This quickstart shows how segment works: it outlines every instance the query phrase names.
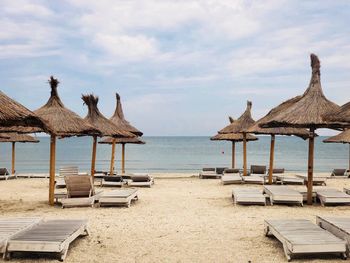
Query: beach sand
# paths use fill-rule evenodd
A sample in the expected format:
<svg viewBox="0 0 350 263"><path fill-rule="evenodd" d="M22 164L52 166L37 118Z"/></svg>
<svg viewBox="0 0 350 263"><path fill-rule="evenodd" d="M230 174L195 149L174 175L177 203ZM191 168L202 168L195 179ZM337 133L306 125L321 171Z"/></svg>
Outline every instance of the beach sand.
<svg viewBox="0 0 350 263"><path fill-rule="evenodd" d="M235 185L221 185L219 180L201 180L197 178L190 178L188 174L174 174L175 179L162 179L156 178L155 185L151 188L140 188L139 200L129 208L78 208L62 209L58 207L51 207L47 205L48 188L48 179L21 179L5 181L0 181L0 208L2 217L41 216L47 219L62 218L85 218L89 220L90 236L81 238L75 241L70 248L65 262L249 262L286 262L281 244L275 238L268 238L264 236L263 227L264 219L305 218L315 222L315 215L332 216L345 216L350 217L350 207L342 206L335 207L307 206L302 207L278 205L264 207L260 206L233 206L231 192ZM301 257L294 262L345 262L336 256L328 256L323 258ZM327 185L341 190L345 186L350 186L350 179L328 179ZM40 257L33 259L16 257L10 262L58 262L54 258ZM106 192L112 188L103 188Z"/></svg>

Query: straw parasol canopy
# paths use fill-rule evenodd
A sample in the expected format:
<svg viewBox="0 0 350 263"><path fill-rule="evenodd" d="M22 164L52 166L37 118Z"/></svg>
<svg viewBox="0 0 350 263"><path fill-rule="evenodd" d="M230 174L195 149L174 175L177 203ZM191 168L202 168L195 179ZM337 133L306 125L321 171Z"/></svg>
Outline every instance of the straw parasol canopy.
<svg viewBox="0 0 350 263"><path fill-rule="evenodd" d="M132 138L137 136L127 131L122 130L109 120L105 117L103 115L99 110L97 105L99 100L98 97L91 94L87 95L82 95L82 99L88 107L88 113L84 120L85 120L91 125L99 129L103 136L110 136L115 138L119 138L123 137ZM93 139L92 160L91 167L91 175L94 176L95 170L96 153L97 141L97 136L94 136Z"/></svg>
<svg viewBox="0 0 350 263"><path fill-rule="evenodd" d="M110 119L117 127L121 129L132 133L138 136L142 136L144 134L143 133L133 126L125 119L122 107L120 95L117 92L116 94L116 98L117 102L115 111L113 115Z"/></svg>
<svg viewBox="0 0 350 263"><path fill-rule="evenodd" d="M237 142L242 142L243 140L243 134L241 133L234 133L222 134L218 133L218 134L210 138L210 140L216 141L221 140ZM248 141L253 141L258 140L258 138L250 134L247 134L246 139Z"/></svg>
<svg viewBox="0 0 350 263"><path fill-rule="evenodd" d="M0 124L0 128L1 132L14 132L29 133L33 131L42 132L53 133L52 128L49 124L45 123L45 121L34 113L19 103L10 98L2 92L0 90Z"/></svg>
<svg viewBox="0 0 350 263"><path fill-rule="evenodd" d="M309 128L310 132L309 137L308 177L308 204L312 204L313 171L314 151L314 144L315 130L318 128L334 128L338 126L331 122L324 119L323 116L327 116L327 115L337 111L340 107L326 98L322 90L320 78L320 62L317 56L313 54L310 55L311 60L312 74L309 86L302 96L296 97L284 103L285 105L281 104L282 110L267 121L260 124L260 127L268 128L275 127Z"/></svg>
<svg viewBox="0 0 350 263"><path fill-rule="evenodd" d="M113 144L113 140L114 140L116 144L145 144L145 142L139 138L138 137L130 138L115 138L115 139L111 137L107 137L98 143L101 144Z"/></svg>
<svg viewBox="0 0 350 263"><path fill-rule="evenodd" d="M25 143L38 143L39 141L39 140L30 135L14 133L1 133L0 136L0 142L8 142L12 143L12 174L15 174L15 154L16 150L15 149L15 144L16 142Z"/></svg>
<svg viewBox="0 0 350 263"><path fill-rule="evenodd" d="M338 143L349 144L349 165L348 169L350 170L350 129L349 129L342 132L337 135L330 137L322 141L325 143Z"/></svg>
<svg viewBox="0 0 350 263"><path fill-rule="evenodd" d="M247 140L247 134L248 128L254 124L255 122L252 117L251 114L252 102L248 101L247 102L247 106L245 112L236 120L230 119L231 124L227 126L218 132L220 134L231 134L242 133L243 137L243 175L246 176L247 174L247 148L246 144ZM234 143L232 146L232 151L234 151ZM234 161L234 157L232 157L232 161Z"/></svg>
<svg viewBox="0 0 350 263"><path fill-rule="evenodd" d="M338 109L331 113L323 115L323 119L327 121L336 123L340 126L350 127L350 102L349 102L345 104Z"/></svg>
<svg viewBox="0 0 350 263"><path fill-rule="evenodd" d="M88 123L88 122L72 111L66 108L62 102L58 94L57 89L59 81L52 76L51 75L49 82L51 89L51 95L49 99L45 105L38 109L34 111L34 112L52 126L57 136L66 137L80 135L94 135L100 133L98 129Z"/></svg>

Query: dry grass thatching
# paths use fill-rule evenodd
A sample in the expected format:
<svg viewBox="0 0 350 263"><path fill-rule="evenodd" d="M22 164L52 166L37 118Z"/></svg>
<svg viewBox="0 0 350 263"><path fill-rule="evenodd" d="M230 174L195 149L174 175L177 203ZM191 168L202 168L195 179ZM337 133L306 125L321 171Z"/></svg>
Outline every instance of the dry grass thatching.
<svg viewBox="0 0 350 263"><path fill-rule="evenodd" d="M330 137L322 141L325 143L343 143L347 144L350 143L350 129L342 132L337 135Z"/></svg>
<svg viewBox="0 0 350 263"><path fill-rule="evenodd" d="M0 142L13 142L30 143L37 143L40 141L32 136L24 134L12 133L1 133L0 136ZM3 137L7 137L8 138L3 138Z"/></svg>
<svg viewBox="0 0 350 263"><path fill-rule="evenodd" d="M51 89L51 95L49 99L45 105L35 111L35 113L51 125L57 135L63 137L89 135L95 135L100 133L97 129L89 124L78 115L65 107L60 98L57 91L57 87L60 82L52 76L51 76L49 81Z"/></svg>
<svg viewBox="0 0 350 263"><path fill-rule="evenodd" d="M97 129L101 132L103 136L122 137L126 137L130 138L135 137L135 135L129 132L123 130L119 128L109 120L105 117L103 115L99 110L97 105L98 103L98 97L91 94L89 95L82 95L82 99L84 102L88 107L88 113L84 120Z"/></svg>
<svg viewBox="0 0 350 263"><path fill-rule="evenodd" d="M324 120L323 116L337 111L340 107L326 98L323 93L320 80L320 62L317 56L311 53L311 60L312 74L309 86L302 96L296 97L291 100L287 101L289 107L284 107L279 113L275 115L266 122L259 125L262 127L284 127L307 128L330 128L335 127L334 123ZM277 107L277 108L283 105L283 103Z"/></svg>
<svg viewBox="0 0 350 263"><path fill-rule="evenodd" d="M125 119L122 107L121 100L121 99L118 93L116 93L116 97L117 103L116 108L114 114L110 119L118 128L132 133L138 136L142 136L144 134L143 133L133 126Z"/></svg>
<svg viewBox="0 0 350 263"><path fill-rule="evenodd" d="M350 101L342 106L337 110L332 113L327 114L323 116L323 119L330 122L335 122L340 124L340 126L350 126Z"/></svg>
<svg viewBox="0 0 350 263"><path fill-rule="evenodd" d="M10 98L2 92L0 90L0 120L1 132L16 132L27 133L35 131L40 133L41 131L49 133L53 133L52 127L48 124L46 124L44 120L28 109L19 103Z"/></svg>
<svg viewBox="0 0 350 263"><path fill-rule="evenodd" d="M139 137L136 137L132 138L116 138L114 139L116 144L145 144L144 140L143 142ZM103 138L104 139L99 142L101 144L113 144L113 138L109 137Z"/></svg>
<svg viewBox="0 0 350 263"><path fill-rule="evenodd" d="M222 129L218 132L219 134L236 133L247 132L248 128L254 124L256 122L252 119L251 115L251 111L252 103L249 101L247 101L247 107L245 111L237 120L232 120L234 119L230 118L230 122L233 121L231 124Z"/></svg>
<svg viewBox="0 0 350 263"><path fill-rule="evenodd" d="M210 138L210 140L216 141L219 140L231 141L235 142L239 142L243 141L243 134L241 133L234 133L220 134L220 133ZM250 134L246 134L246 141L253 141L258 140L258 138Z"/></svg>

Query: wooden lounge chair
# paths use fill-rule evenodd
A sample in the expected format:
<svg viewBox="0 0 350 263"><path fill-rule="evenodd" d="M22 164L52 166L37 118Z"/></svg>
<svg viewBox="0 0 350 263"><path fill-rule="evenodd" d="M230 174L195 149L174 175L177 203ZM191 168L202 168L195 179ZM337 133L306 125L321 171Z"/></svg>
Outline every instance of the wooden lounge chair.
<svg viewBox="0 0 350 263"><path fill-rule="evenodd" d="M17 177L17 175L15 174L10 174L7 169L8 168L0 168L0 180L16 179Z"/></svg>
<svg viewBox="0 0 350 263"><path fill-rule="evenodd" d="M223 185L232 184L241 184L243 181L240 175L240 173L239 169L225 169L223 174L221 178L221 182Z"/></svg>
<svg viewBox="0 0 350 263"><path fill-rule="evenodd" d="M326 217L316 216L316 223L322 228L328 231L339 238L346 241L347 245L347 256L349 256L350 250L350 218L338 217Z"/></svg>
<svg viewBox="0 0 350 263"><path fill-rule="evenodd" d="M342 205L349 205L350 203L350 195L347 194L337 189L325 187L326 188L320 188L316 190L316 192L318 199L319 199L322 206L333 204Z"/></svg>
<svg viewBox="0 0 350 263"><path fill-rule="evenodd" d="M66 186L66 184L64 178L66 176L75 175L79 175L78 167L76 166L63 166L65 167L60 167L59 172L59 176L56 180L55 185L56 188L65 188Z"/></svg>
<svg viewBox="0 0 350 263"><path fill-rule="evenodd" d="M299 184L303 185L304 183L304 179L296 176L294 175L277 175L276 178L277 182L278 182L283 185L288 184Z"/></svg>
<svg viewBox="0 0 350 263"><path fill-rule="evenodd" d="M202 179L216 179L221 178L221 175L219 175L216 173L216 169L214 168L203 168L201 172L199 174L199 178Z"/></svg>
<svg viewBox="0 0 350 263"><path fill-rule="evenodd" d="M222 175L227 168L228 170L228 167L216 167L216 169L215 170L218 175Z"/></svg>
<svg viewBox="0 0 350 263"><path fill-rule="evenodd" d="M275 183L277 182L277 177L279 176L283 176L283 175L285 171L285 169L283 168L273 168L272 177L272 182ZM267 172L265 175L260 175L265 179L265 183L267 183L269 179L269 168Z"/></svg>
<svg viewBox="0 0 350 263"><path fill-rule="evenodd" d="M85 206L89 206L93 207L96 200L97 201L102 192L95 192L91 176L85 175L71 175L65 177L65 180L67 188L67 198L63 198L61 201L62 205L62 208L71 207Z"/></svg>
<svg viewBox="0 0 350 263"><path fill-rule="evenodd" d="M4 255L6 251L7 245L9 239L22 231L23 231L31 227L41 221L41 218L36 218L26 217L24 218L0 218L0 254Z"/></svg>
<svg viewBox="0 0 350 263"><path fill-rule="evenodd" d="M332 177L348 177L347 170L348 169L334 169L331 174Z"/></svg>
<svg viewBox="0 0 350 263"><path fill-rule="evenodd" d="M127 185L133 187L151 187L154 183L154 179L149 174L145 173L133 173L135 174L130 174L130 180L127 180Z"/></svg>
<svg viewBox="0 0 350 263"><path fill-rule="evenodd" d="M122 176L118 176L114 175L112 176L107 175L109 176L104 176L101 182L101 186L112 186L121 187L126 184L126 181L123 180Z"/></svg>
<svg viewBox="0 0 350 263"><path fill-rule="evenodd" d="M264 177L263 177L259 175L253 174L254 175L241 176L242 179L244 183L249 184L264 184L265 182L265 181Z"/></svg>
<svg viewBox="0 0 350 263"><path fill-rule="evenodd" d="M266 205L266 199L261 189L241 187L242 188L234 188L232 192L232 198L235 205L237 204L254 205Z"/></svg>
<svg viewBox="0 0 350 263"><path fill-rule="evenodd" d="M322 176L315 174L313 176L313 185L326 185L327 176L326 178L326 176ZM306 185L308 180L308 175L306 174L296 174L296 176L304 179L305 183Z"/></svg>
<svg viewBox="0 0 350 263"><path fill-rule="evenodd" d="M265 220L265 232L266 236L273 235L282 243L285 255L288 261L290 261L294 255L313 254L317 256L321 254L339 254L342 258L346 258L346 243L342 240L334 235L314 224L310 220L296 219L285 220Z"/></svg>
<svg viewBox="0 0 350 263"><path fill-rule="evenodd" d="M65 260L69 247L70 243L74 241L78 237L82 235L88 235L87 224L87 220L49 220L40 222L28 229L20 233L8 240L7 247L5 254L5 258L10 259L11 253L16 252L47 253L53 253L58 254L61 261Z"/></svg>
<svg viewBox="0 0 350 263"><path fill-rule="evenodd" d="M299 192L287 186L273 185L265 185L264 188L264 193L268 194L270 201L271 206L275 203L294 204L298 204L302 206L303 206L303 195Z"/></svg>
<svg viewBox="0 0 350 263"><path fill-rule="evenodd" d="M102 194L99 199L99 205L102 206L125 206L130 207L132 201L134 201L138 200L138 189L129 188L127 189L120 189L107 192Z"/></svg>

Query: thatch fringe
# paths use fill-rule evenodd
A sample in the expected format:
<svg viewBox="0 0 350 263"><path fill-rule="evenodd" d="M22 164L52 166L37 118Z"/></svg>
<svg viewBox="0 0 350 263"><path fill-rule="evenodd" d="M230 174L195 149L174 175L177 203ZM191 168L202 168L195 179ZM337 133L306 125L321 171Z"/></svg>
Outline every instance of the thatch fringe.
<svg viewBox="0 0 350 263"><path fill-rule="evenodd" d="M225 134L218 134L210 138L210 140L216 141L218 140L222 140L235 142L239 142L243 141L243 134L241 133L229 133ZM247 134L246 137L246 141L253 141L258 140L258 138L250 134Z"/></svg>
<svg viewBox="0 0 350 263"><path fill-rule="evenodd" d="M98 142L101 144L113 144L113 140L115 140L115 143L118 144L145 144L145 142L138 137L132 138L116 138L114 139L110 137L107 137L102 140Z"/></svg>
<svg viewBox="0 0 350 263"><path fill-rule="evenodd" d="M93 94L90 94L86 95L82 95L82 101L83 99L85 105L87 105L88 109L88 113L84 120L97 129L101 132L103 136L122 137L126 137L131 138L136 136L131 133L123 130L119 128L109 120L103 116L103 115L99 110L97 105L99 100L97 96L94 96Z"/></svg>
<svg viewBox="0 0 350 263"><path fill-rule="evenodd" d="M349 129L342 132L337 135L330 137L322 141L325 143L342 143L346 144L350 143L350 129Z"/></svg>
<svg viewBox="0 0 350 263"><path fill-rule="evenodd" d="M0 142L12 142L29 143L37 143L40 141L32 136L25 134L19 134L14 132L12 133L1 133L0 136ZM8 138L3 138L3 137L7 137Z"/></svg>

